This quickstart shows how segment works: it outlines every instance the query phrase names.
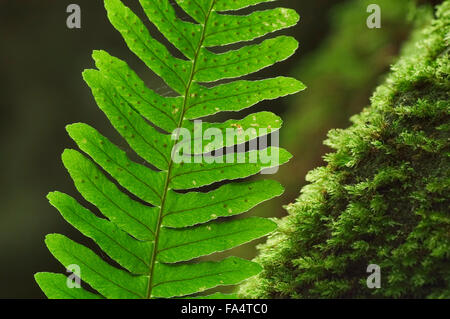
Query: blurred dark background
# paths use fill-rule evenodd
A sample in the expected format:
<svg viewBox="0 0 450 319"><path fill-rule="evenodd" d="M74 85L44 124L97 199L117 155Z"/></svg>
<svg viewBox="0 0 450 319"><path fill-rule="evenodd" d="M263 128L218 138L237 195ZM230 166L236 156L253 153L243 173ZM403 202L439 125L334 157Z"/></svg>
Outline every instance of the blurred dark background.
<svg viewBox="0 0 450 319"><path fill-rule="evenodd" d="M34 273L40 271L65 272L47 250L43 242L45 234L56 232L65 234L79 242L87 242L78 232L71 228L47 202L45 196L49 191L58 190L74 195L75 189L60 160L60 155L65 148L75 147L64 131L65 125L76 122L87 122L126 149L126 144L119 138L95 103L80 74L84 69L93 67L91 50L103 49L127 61L143 78L150 87L163 94L168 90L126 47L120 36L109 23L101 0L22 0L0 0L0 72L1 76L0 149L0 298L44 298L33 278ZM281 0L260 8L280 6L295 8L303 18L297 26L281 33L295 36L300 41L300 49L295 56L286 61L252 76L251 78L272 77L276 75L292 75L308 85L308 90L294 97L263 103L256 108L270 110L285 118L285 128L281 131L282 145L294 154L295 158L274 177L286 185L287 194L253 211L258 215L282 217L285 213L281 207L297 197L307 171L322 164L321 157L328 150L321 144L330 128L349 126L348 117L368 105L371 93L391 64L411 29L411 17L418 14L407 0L351 1L323 0L309 1ZM383 22L382 29L369 30L366 25L368 3L381 3ZM81 5L82 29L67 29L66 24L66 7L72 3ZM256 252L254 243L237 250L239 254L251 258ZM145 20L144 15L136 0L123 1ZM156 30L148 23L153 35L164 42Z"/></svg>

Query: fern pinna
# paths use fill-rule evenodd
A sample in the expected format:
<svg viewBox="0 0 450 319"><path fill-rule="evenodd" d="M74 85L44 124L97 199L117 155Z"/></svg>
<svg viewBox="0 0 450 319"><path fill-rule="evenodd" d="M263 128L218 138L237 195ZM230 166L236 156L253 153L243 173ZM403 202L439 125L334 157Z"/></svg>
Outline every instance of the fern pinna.
<svg viewBox="0 0 450 319"><path fill-rule="evenodd" d="M49 202L57 208L65 219L97 244L121 269L105 261L91 250L59 234L46 235L46 244L52 254L65 266L78 265L81 271L81 279L99 294L80 288L69 288L64 274L39 273L34 277L48 298L164 298L190 296L217 286L236 284L260 272L260 265L233 256L220 261L199 261L193 259L231 248L268 234L277 227L273 221L256 217L227 221L226 217L242 214L261 202L280 195L283 190L279 183L269 180L228 183L208 192L191 190L221 181L245 178L259 172L269 165L258 158L256 162L204 161L174 162L172 154L182 128L194 133L193 120L224 111L238 111L263 101L295 93L303 89L303 84L294 79L282 77L257 81L238 80L206 85L220 80L236 78L253 73L291 56L299 45L292 37L280 36L220 54L214 53L209 48L257 39L267 34L297 24L298 16L294 10L280 8L254 12L245 16L225 13L272 0L179 0L175 1L195 22L183 21L177 17L174 6L167 0L139 0L146 14L157 28L186 58L175 58L164 45L153 38L140 19L119 0L104 0L109 19L122 36L130 49L179 96L163 97L148 88L125 62L102 51L92 53L98 70L86 70L82 75L92 91L98 105L131 148L150 165L146 166L131 161L124 152L89 125L79 123L67 126L68 134L90 158L74 150L65 150L62 159L78 190L85 199L97 207L107 219L98 217L65 193L55 192L48 194ZM280 129L281 119L270 112L260 112L239 120L230 120L224 123L203 123L203 127L214 127L224 132L228 128L237 127L241 129L264 126L272 131ZM258 137L258 135L217 142L208 151L230 146ZM272 146L269 151L279 153L279 164L288 162L290 153ZM207 148L191 148L191 155L206 153ZM221 294L211 294L209 298L234 297ZM257 155L263 150L253 150L245 156ZM126 190L137 198L132 198L121 190ZM121 187L112 182L110 178L114 179Z"/></svg>

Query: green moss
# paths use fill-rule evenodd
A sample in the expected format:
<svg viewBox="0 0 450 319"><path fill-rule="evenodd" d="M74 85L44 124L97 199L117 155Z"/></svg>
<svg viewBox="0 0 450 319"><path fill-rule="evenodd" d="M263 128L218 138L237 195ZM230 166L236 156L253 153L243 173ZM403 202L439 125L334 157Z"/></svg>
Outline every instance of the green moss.
<svg viewBox="0 0 450 319"><path fill-rule="evenodd" d="M450 202L449 125L450 65L449 61L450 1L446 0L438 9L436 19L422 31L414 35L413 40L404 50L401 57L384 84L377 89L372 99L372 105L352 119L353 125L348 129L331 131L326 143L336 151L325 156L328 166L313 170L306 176L310 184L304 187L297 202L288 206L289 216L280 221L280 231L261 247L261 254L257 259L264 267L264 271L241 288L241 295L253 298L358 298L381 297L424 298L450 298ZM368 289L366 283L368 264L378 264L381 268L382 283L380 289Z"/></svg>

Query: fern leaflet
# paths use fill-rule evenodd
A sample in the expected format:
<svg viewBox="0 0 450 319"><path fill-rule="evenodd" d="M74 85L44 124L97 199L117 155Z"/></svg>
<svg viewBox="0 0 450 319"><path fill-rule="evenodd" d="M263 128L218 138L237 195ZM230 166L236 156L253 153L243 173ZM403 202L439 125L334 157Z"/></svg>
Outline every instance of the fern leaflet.
<svg viewBox="0 0 450 319"><path fill-rule="evenodd" d="M220 112L242 110L260 102L296 93L305 87L295 79L282 77L257 81L238 80L212 86L205 83L238 78L255 72L290 57L297 50L298 42L291 37L281 36L220 54L214 53L209 48L253 40L275 31L295 25L299 19L295 11L281 8L254 12L247 16L223 14L271 0L177 0L177 4L197 22L193 23L179 19L168 0L139 0L149 19L158 29L187 59L180 59L173 56L166 47L151 36L141 20L119 0L104 0L109 19L125 40L129 48L177 93L177 97L163 97L151 90L125 62L103 51L94 51L93 56L98 70L87 70L82 74L93 94L98 105L131 148L155 169L133 162L124 152L91 126L80 123L69 125L66 130L85 155L75 150L65 150L61 158L77 189L86 200L96 206L107 219L98 217L70 196L59 192L49 193L48 199L67 221L97 244L119 266L113 266L86 247L58 234L47 235L45 242L51 253L66 267L75 264L81 268L81 279L98 293L92 293L82 288L68 288L64 274L38 273L34 277L48 298L164 298L190 296L220 285L234 285L260 272L259 264L232 256L220 261L195 261L196 258L232 248L268 234L277 227L272 221L256 217L227 221L217 219L242 214L261 202L279 195L284 191L279 183L269 180L228 183L209 192L197 192L193 189L223 181L241 179L257 173L268 166L263 161L235 163L223 159L209 163L180 163L173 160L173 150L183 128L195 135L196 129L193 120ZM261 126L277 131L281 125L281 118L269 112L260 112L239 120L230 120L223 123L203 123L204 128L215 128L224 133L227 128ZM262 135L256 133L252 136L215 141L208 146L190 146L190 157L248 141ZM279 152L279 164L287 162L291 156L287 151L272 146L269 152ZM262 150L246 152L244 159L261 154ZM213 294L205 298L230 298L234 295ZM118 185L141 200L135 200L121 190Z"/></svg>

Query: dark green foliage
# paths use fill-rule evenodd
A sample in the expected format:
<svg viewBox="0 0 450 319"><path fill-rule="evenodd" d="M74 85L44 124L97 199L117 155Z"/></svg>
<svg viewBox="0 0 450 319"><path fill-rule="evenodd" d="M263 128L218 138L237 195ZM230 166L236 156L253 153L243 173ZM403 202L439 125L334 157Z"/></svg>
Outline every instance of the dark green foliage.
<svg viewBox="0 0 450 319"><path fill-rule="evenodd" d="M419 26L430 21L432 14L432 8L428 6L415 7L412 0L376 0L382 9L382 29L370 29L365 27L368 14L365 9L373 0L348 0L337 4L331 11L330 33L319 48L305 57L300 56L300 62L293 74L299 75L308 85L309 89L291 98L290 107L286 116L284 128L281 138L281 144L294 154L295 160L281 167L276 177L286 188L284 195L257 207L258 214L266 216L284 216L285 212L282 206L296 198L300 189L306 184L304 178L308 171L315 167L322 165L321 156L330 149L321 144L330 128L344 128L348 126L351 115L359 113L366 104L374 90L382 81L381 76L388 72L400 49L415 25Z"/></svg>
<svg viewBox="0 0 450 319"><path fill-rule="evenodd" d="M288 206L289 216L280 222L280 232L272 237L261 249L261 254L258 260L265 270L241 289L241 294L247 297L294 298L364 298L374 297L417 298L450 298L450 222L449 209L450 203L449 126L450 65L449 61L450 1L446 0L439 8L436 19L424 30L414 36L414 41L406 47L399 62L395 65L385 84L378 88L372 99L372 105L360 114L352 118L353 125L348 129L331 131L326 144L337 151L326 156L327 165L310 172L307 178L311 184L303 188L302 193L297 202ZM381 289L369 289L366 285L368 264L378 264L381 268Z"/></svg>

